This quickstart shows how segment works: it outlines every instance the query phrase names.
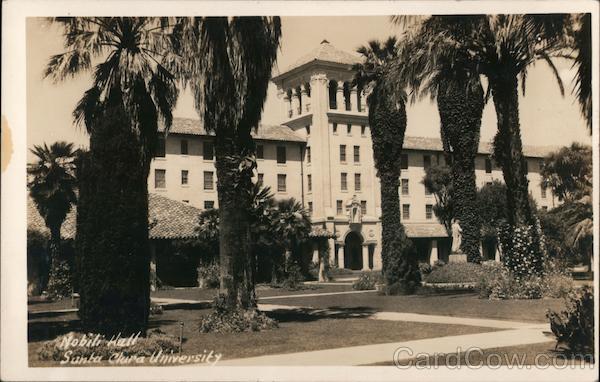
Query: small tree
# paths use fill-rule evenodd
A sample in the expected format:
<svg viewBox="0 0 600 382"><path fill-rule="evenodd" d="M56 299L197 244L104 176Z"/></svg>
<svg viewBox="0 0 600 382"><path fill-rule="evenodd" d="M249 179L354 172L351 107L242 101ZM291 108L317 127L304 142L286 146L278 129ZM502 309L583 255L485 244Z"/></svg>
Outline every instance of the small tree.
<svg viewBox="0 0 600 382"><path fill-rule="evenodd" d="M75 192L76 188L76 183L74 162L76 153L73 149L73 144L61 141L52 144L49 148L45 143L42 147L37 145L31 151L37 158L37 162L30 164L27 171L30 176L28 185L31 196L35 203L38 210L50 232L49 249L51 262L49 279L47 288L50 297L61 298L67 296L71 293L71 276L70 267L62 255L60 229L68 213L77 200Z"/></svg>
<svg viewBox="0 0 600 382"><path fill-rule="evenodd" d="M585 146L574 142L571 146L562 148L555 152L550 153L545 159L541 174L543 178L544 185L551 188L554 194L558 196L559 200L568 202L578 200L587 195L591 195L593 185L592 180L593 167L592 166L592 150L590 146Z"/></svg>
<svg viewBox="0 0 600 382"><path fill-rule="evenodd" d="M455 213L452 182L451 177L452 176L451 169L447 166L434 165L428 168L422 182L427 190L435 196L436 204L433 208L434 213L438 219L445 227L448 233L450 234L452 221L454 219Z"/></svg>

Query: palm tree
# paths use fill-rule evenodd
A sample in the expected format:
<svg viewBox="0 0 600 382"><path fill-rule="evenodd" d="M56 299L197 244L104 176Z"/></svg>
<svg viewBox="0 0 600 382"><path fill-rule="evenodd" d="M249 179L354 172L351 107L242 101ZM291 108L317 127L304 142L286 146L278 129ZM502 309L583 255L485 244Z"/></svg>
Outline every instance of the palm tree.
<svg viewBox="0 0 600 382"><path fill-rule="evenodd" d="M541 172L545 186L550 187L554 194L558 196L559 200L567 202L577 201L585 196L591 195L593 186L592 179L592 150L590 146L585 146L574 142L570 147L564 147L557 151L549 154L544 161L544 165Z"/></svg>
<svg viewBox="0 0 600 382"><path fill-rule="evenodd" d="M49 148L44 142L43 146L35 145L31 152L37 157L37 161L29 165L28 170L30 177L28 184L30 195L34 201L38 210L50 232L49 250L51 261L48 291L51 296L60 298L66 296L71 292L70 273L66 262L61 253L61 227L68 213L77 201L76 190L77 185L74 168L74 160L77 152L73 150L73 144L62 141L53 143Z"/></svg>
<svg viewBox="0 0 600 382"><path fill-rule="evenodd" d="M286 270L292 261L298 265L301 263L298 252L299 246L302 242L307 240L308 236L311 231L311 223L308 211L302 205L302 204L293 198L277 200L274 207L276 211L274 220L277 234L282 240L285 250Z"/></svg>
<svg viewBox="0 0 600 382"><path fill-rule="evenodd" d="M478 151L481 121L484 104L484 94L476 64L471 59L465 47L464 41L473 37L481 22L486 20L481 16L433 16L423 20L408 37L403 45L402 59L394 65L396 81L401 82L405 79L411 84L413 101L427 94L436 99L441 123L441 134L444 151L452 172L452 185L455 217L459 219L461 225L463 238L461 248L470 262L480 262L481 256L479 251L481 223L476 210L475 157ZM408 21L401 17L394 17L394 22L403 23Z"/></svg>
<svg viewBox="0 0 600 382"><path fill-rule="evenodd" d="M197 110L206 130L215 134L215 144L220 226L220 290L228 309L254 309L256 305L251 262L250 219L252 172L256 165L255 156L255 145L250 133L258 127L272 69L276 57L281 31L280 19L276 17L197 17L178 19L173 40L177 45L177 52L183 60L177 69L193 92Z"/></svg>
<svg viewBox="0 0 600 382"><path fill-rule="evenodd" d="M357 51L365 57L364 62L353 66L356 73L355 81L359 88L370 88L371 91L367 99L375 165L381 185L382 217L382 269L390 293L411 293L419 279L415 253L400 220L400 200L398 190L401 165L401 156L406 126L405 95L402 85L389 78L389 64L398 58L397 40L391 37L382 44L375 40L369 42L368 46L360 47Z"/></svg>
<svg viewBox="0 0 600 382"><path fill-rule="evenodd" d="M45 74L58 82L82 72L91 72L93 84L85 93L73 112L76 123L83 124L90 135L90 152L82 158L80 169L80 206L78 210L77 247L81 294L79 314L86 329L107 334L146 331L150 300L147 181L150 163L157 143L159 119L163 122L167 131L172 121L172 113L178 94L174 77L163 64L171 49L167 31L167 19L151 17L78 17L54 19L64 30L65 52L51 57Z"/></svg>

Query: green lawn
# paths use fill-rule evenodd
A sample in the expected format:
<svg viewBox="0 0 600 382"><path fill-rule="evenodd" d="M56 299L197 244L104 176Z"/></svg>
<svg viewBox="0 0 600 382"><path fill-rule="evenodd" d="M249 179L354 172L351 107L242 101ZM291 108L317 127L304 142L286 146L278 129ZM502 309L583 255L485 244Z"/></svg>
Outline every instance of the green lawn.
<svg viewBox="0 0 600 382"><path fill-rule="evenodd" d="M300 311L276 311L267 313L279 321L280 328L259 332L225 334L199 333L198 327L201 316L208 313L209 309L195 310L178 309L166 311L161 315L151 316L151 328L159 328L169 334L177 336L179 332L179 321L184 322L184 337L183 352L188 355L199 354L212 350L223 354L222 360L265 355L287 353L372 344L423 339L444 336L476 333L493 331L493 329L468 326L373 320L369 320L359 317L366 317L373 312L368 309L349 309L333 316L313 315ZM57 366L52 362L44 362L37 360L36 352L43 340L51 339L66 332L79 330L79 322L75 313L69 313L46 317L39 317L29 321L29 346L30 366Z"/></svg>

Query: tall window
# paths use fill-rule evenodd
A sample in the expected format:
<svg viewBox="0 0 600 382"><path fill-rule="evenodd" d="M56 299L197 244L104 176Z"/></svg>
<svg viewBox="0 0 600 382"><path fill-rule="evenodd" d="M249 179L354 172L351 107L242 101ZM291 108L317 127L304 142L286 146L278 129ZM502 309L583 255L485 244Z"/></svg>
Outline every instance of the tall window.
<svg viewBox="0 0 600 382"><path fill-rule="evenodd" d="M262 187L264 183L264 174L260 173L258 173L257 178L257 183L259 187Z"/></svg>
<svg viewBox="0 0 600 382"><path fill-rule="evenodd" d="M352 124L347 124L347 134L350 135L351 135L352 131Z"/></svg>
<svg viewBox="0 0 600 382"><path fill-rule="evenodd" d="M430 189L426 186L424 187L425 189L425 195L428 195L426 196L432 195L432 193Z"/></svg>
<svg viewBox="0 0 600 382"><path fill-rule="evenodd" d="M528 174L529 170L528 161L527 159L524 159L525 169L525 174Z"/></svg>
<svg viewBox="0 0 600 382"><path fill-rule="evenodd" d="M544 200L547 196L547 190L545 186L543 185L541 185L541 198L544 198Z"/></svg>
<svg viewBox="0 0 600 382"><path fill-rule="evenodd" d="M213 209L214 207L214 201L213 201L208 200L204 201L204 209Z"/></svg>
<svg viewBox="0 0 600 382"><path fill-rule="evenodd" d="M402 195L409 195L409 179L401 179L401 187Z"/></svg>
<svg viewBox="0 0 600 382"><path fill-rule="evenodd" d="M401 169L408 169L408 154L401 154Z"/></svg>
<svg viewBox="0 0 600 382"><path fill-rule="evenodd" d="M339 215L343 215L343 204L342 200L337 200L336 203L336 214Z"/></svg>
<svg viewBox="0 0 600 382"><path fill-rule="evenodd" d="M161 189L166 188L166 170L162 169L155 169L155 188L157 189Z"/></svg>
<svg viewBox="0 0 600 382"><path fill-rule="evenodd" d="M307 135L310 135L310 125L307 125L306 127L306 131Z"/></svg>
<svg viewBox="0 0 600 382"><path fill-rule="evenodd" d="M277 177L277 191L280 192L286 192L286 175L284 174L278 174Z"/></svg>
<svg viewBox="0 0 600 382"><path fill-rule="evenodd" d="M341 173L341 190L343 191L347 191L347 173Z"/></svg>
<svg viewBox="0 0 600 382"><path fill-rule="evenodd" d="M214 156L214 147L212 142L210 141L204 141L203 144L203 156L204 160L213 160Z"/></svg>
<svg viewBox="0 0 600 382"><path fill-rule="evenodd" d="M165 137L161 135L161 136L158 137L155 155L155 157L165 157Z"/></svg>
<svg viewBox="0 0 600 382"><path fill-rule="evenodd" d="M286 163L286 147L284 146L277 146L277 163L282 164Z"/></svg>
<svg viewBox="0 0 600 382"><path fill-rule="evenodd" d="M424 169L426 170L431 167L431 156L429 155L424 155L423 157Z"/></svg>
<svg viewBox="0 0 600 382"><path fill-rule="evenodd" d="M362 200L361 203L361 213L363 216L367 214L367 202L364 200Z"/></svg>
<svg viewBox="0 0 600 382"><path fill-rule="evenodd" d="M365 136L366 132L366 125L361 125L361 136Z"/></svg>
<svg viewBox="0 0 600 382"><path fill-rule="evenodd" d="M309 192L313 191L312 190L312 178L311 174L308 174L307 177L307 187Z"/></svg>
<svg viewBox="0 0 600 382"><path fill-rule="evenodd" d="M337 123L333 123L333 133L336 134L337 134Z"/></svg>
<svg viewBox="0 0 600 382"><path fill-rule="evenodd" d="M307 163L311 163L311 148L309 147L307 147L306 150Z"/></svg>
<svg viewBox="0 0 600 382"><path fill-rule="evenodd" d="M180 151L182 155L188 155L188 140L182 139L180 142Z"/></svg>
<svg viewBox="0 0 600 382"><path fill-rule="evenodd" d="M214 173L210 171L204 171L204 190L213 190L214 188Z"/></svg>
<svg viewBox="0 0 600 382"><path fill-rule="evenodd" d="M433 205L429 204L427 204L425 213L426 215L426 219L429 220L433 218Z"/></svg>
<svg viewBox="0 0 600 382"><path fill-rule="evenodd" d="M312 215L313 213L313 204L312 202L308 202L308 209L309 215Z"/></svg>
<svg viewBox="0 0 600 382"><path fill-rule="evenodd" d="M360 173L357 173L354 175L355 191L361 191L361 175Z"/></svg>
<svg viewBox="0 0 600 382"><path fill-rule="evenodd" d="M403 204L402 207L402 219L406 220L409 219L410 219L410 205L408 204Z"/></svg>
<svg viewBox="0 0 600 382"><path fill-rule="evenodd" d="M360 163L360 146L354 146L354 163Z"/></svg>
<svg viewBox="0 0 600 382"><path fill-rule="evenodd" d="M489 174L490 173L492 173L492 163L490 158L485 158L485 172Z"/></svg>
<svg viewBox="0 0 600 382"><path fill-rule="evenodd" d="M339 148L339 154L340 162L344 163L345 161L346 163L346 145L340 145Z"/></svg>
<svg viewBox="0 0 600 382"><path fill-rule="evenodd" d="M256 148L256 153L257 159L264 159L264 146L262 145L257 145Z"/></svg>
<svg viewBox="0 0 600 382"><path fill-rule="evenodd" d="M183 185L187 185L188 183L188 170L182 170L181 173L181 184Z"/></svg>

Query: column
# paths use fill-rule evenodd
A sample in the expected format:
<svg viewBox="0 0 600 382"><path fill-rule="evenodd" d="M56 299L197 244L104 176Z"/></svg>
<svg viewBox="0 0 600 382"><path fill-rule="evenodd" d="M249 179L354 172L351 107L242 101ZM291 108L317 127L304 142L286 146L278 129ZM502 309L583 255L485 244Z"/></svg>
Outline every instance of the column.
<svg viewBox="0 0 600 382"><path fill-rule="evenodd" d="M344 267L344 245L342 244L338 244L337 251L338 249L337 255L338 253L337 259L338 257L338 268L343 269Z"/></svg>
<svg viewBox="0 0 600 382"><path fill-rule="evenodd" d="M433 239L431 242L430 261L429 260L430 265L434 266L434 263L438 261L438 243L436 239Z"/></svg>
<svg viewBox="0 0 600 382"><path fill-rule="evenodd" d="M308 113L310 111L311 103L310 97L308 95L307 86L306 84L302 86L301 94L304 111Z"/></svg>
<svg viewBox="0 0 600 382"><path fill-rule="evenodd" d="M369 248L368 244L363 244L362 247L362 257L363 265L362 269L363 271L367 271L370 270L369 265Z"/></svg>
<svg viewBox="0 0 600 382"><path fill-rule="evenodd" d="M484 261L485 260L484 255L483 247L483 243L484 242L480 241L479 246L479 251L482 261Z"/></svg>
<svg viewBox="0 0 600 382"><path fill-rule="evenodd" d="M312 260L313 263L319 263L320 261L319 256L319 252L318 245L316 245L315 247L314 245Z"/></svg>
<svg viewBox="0 0 600 382"><path fill-rule="evenodd" d="M157 277L156 256L156 245L151 240L150 242L150 253L151 257L150 262L150 287L151 291L155 291L157 287Z"/></svg>
<svg viewBox="0 0 600 382"><path fill-rule="evenodd" d="M499 245L497 244L495 248L495 260L496 262L500 262L501 260L501 255Z"/></svg>
<svg viewBox="0 0 600 382"><path fill-rule="evenodd" d="M287 119L291 118L291 101L289 96L287 92L286 91L284 97L285 109L285 113L284 120Z"/></svg>
<svg viewBox="0 0 600 382"><path fill-rule="evenodd" d="M362 112L364 112L368 114L368 107L367 98L368 96L367 92L363 90L361 98L361 108Z"/></svg>
<svg viewBox="0 0 600 382"><path fill-rule="evenodd" d="M300 109L299 111L300 105L299 95L294 91L292 93L292 109L291 116L298 115L300 114Z"/></svg>
<svg viewBox="0 0 600 382"><path fill-rule="evenodd" d="M335 257L334 259L335 245L335 239L331 238L332 239L328 239L329 255L329 262L330 266L334 265Z"/></svg>
<svg viewBox="0 0 600 382"><path fill-rule="evenodd" d="M337 111L341 111L345 110L344 89L343 91L344 86L344 82L338 81L337 86L336 97Z"/></svg>
<svg viewBox="0 0 600 382"><path fill-rule="evenodd" d="M373 270L377 270L378 271L382 270L381 248L381 246L373 245L374 246L373 255Z"/></svg>
<svg viewBox="0 0 600 382"><path fill-rule="evenodd" d="M350 92L350 107L351 111L355 112L358 111L358 103L357 88L355 87L351 87Z"/></svg>

